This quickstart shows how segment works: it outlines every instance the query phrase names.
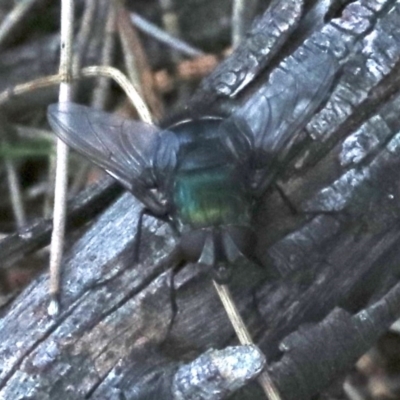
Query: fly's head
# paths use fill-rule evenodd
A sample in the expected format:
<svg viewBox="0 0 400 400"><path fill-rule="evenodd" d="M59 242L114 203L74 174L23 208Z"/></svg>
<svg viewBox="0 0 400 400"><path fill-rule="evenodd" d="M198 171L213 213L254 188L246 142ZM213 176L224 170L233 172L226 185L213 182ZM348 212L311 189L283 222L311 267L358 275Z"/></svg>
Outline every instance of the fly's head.
<svg viewBox="0 0 400 400"><path fill-rule="evenodd" d="M210 268L214 280L221 284L225 284L230 281L232 272L232 266L244 260L251 259L253 254L256 240L254 231L250 228L246 226L226 225L227 226L210 227L193 230L189 230L183 233L178 245L181 252L182 256L186 261L195 262Z"/></svg>

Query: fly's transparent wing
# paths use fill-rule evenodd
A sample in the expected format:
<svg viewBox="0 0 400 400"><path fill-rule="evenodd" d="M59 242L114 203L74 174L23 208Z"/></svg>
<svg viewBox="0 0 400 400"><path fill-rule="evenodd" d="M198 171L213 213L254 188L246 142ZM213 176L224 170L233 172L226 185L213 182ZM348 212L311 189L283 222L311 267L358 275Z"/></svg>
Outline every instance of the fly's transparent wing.
<svg viewBox="0 0 400 400"><path fill-rule="evenodd" d="M156 126L137 121L127 120L112 114L73 103L58 103L49 106L47 115L49 123L57 135L61 139L69 146L77 151L100 167L104 169L155 213L160 214L165 213L165 207L160 200L161 194L156 191L160 189L161 172L166 179L174 167L176 152L176 141L172 133L165 131L161 132Z"/></svg>
<svg viewBox="0 0 400 400"><path fill-rule="evenodd" d="M257 171L252 174L254 181L252 185L255 190L264 190L270 180L270 176L273 172L271 165L284 159L297 135L305 125L327 95L332 83L337 68L336 61L330 53L321 51L317 54L307 47L303 47L282 62L279 67L271 73L268 84L256 93L223 124L221 134L222 139L239 163L251 161L252 168Z"/></svg>

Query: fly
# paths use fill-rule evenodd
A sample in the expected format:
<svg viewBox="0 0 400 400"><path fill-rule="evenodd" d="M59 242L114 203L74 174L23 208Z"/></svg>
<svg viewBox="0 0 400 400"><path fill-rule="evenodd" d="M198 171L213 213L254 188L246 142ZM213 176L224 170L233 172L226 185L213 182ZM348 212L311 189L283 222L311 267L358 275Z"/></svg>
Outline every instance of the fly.
<svg viewBox="0 0 400 400"><path fill-rule="evenodd" d="M316 53L307 48L300 53L288 57L271 74L268 84L257 92L228 118L209 116L183 121L164 130L143 122L124 119L115 115L73 103L59 103L48 106L48 120L56 134L64 142L110 174L144 204L146 212L160 219L170 221L180 237L176 250L180 260L200 263L211 268L215 280L221 284L229 282L233 265L247 259L254 259L253 252L255 240L253 228L253 212L257 202L273 180L277 169L282 163L298 134L325 98L330 87L336 70L336 61L328 51Z"/></svg>

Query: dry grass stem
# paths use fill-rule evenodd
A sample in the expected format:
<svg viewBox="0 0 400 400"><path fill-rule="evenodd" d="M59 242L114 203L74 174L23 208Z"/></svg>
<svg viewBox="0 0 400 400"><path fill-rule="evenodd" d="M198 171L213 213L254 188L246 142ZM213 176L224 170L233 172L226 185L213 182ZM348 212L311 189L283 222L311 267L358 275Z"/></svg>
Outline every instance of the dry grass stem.
<svg viewBox="0 0 400 400"><path fill-rule="evenodd" d="M106 23L105 30L104 44L102 49L101 62L102 66L111 66L115 47L116 19L116 6L115 2L110 2L109 5L108 14ZM92 103L93 107L101 109L105 108L106 102L109 95L111 82L109 78L101 77L97 81L96 87L93 92Z"/></svg>
<svg viewBox="0 0 400 400"><path fill-rule="evenodd" d="M237 308L227 285L221 285L214 281L213 282L214 286L222 303L225 310L239 340L242 345L254 344L250 334ZM266 370L265 370L258 376L257 380L267 396L269 400L282 400L278 391L278 390Z"/></svg>
<svg viewBox="0 0 400 400"><path fill-rule="evenodd" d="M67 184L68 166L68 148L66 144L57 138L57 160L54 199L53 226L50 249L50 294L52 298L48 309L49 315L56 315L59 311L58 299L60 290L60 268L63 251L66 217ZM72 70L72 48L73 32L74 0L62 0L61 7L61 48L59 73L61 77L59 93L59 102L67 102L72 100L72 88L71 84Z"/></svg>
<svg viewBox="0 0 400 400"><path fill-rule="evenodd" d="M32 7L39 0L24 0L18 2L12 11L5 17L0 26L0 46L4 41L13 31L23 19L30 11Z"/></svg>
<svg viewBox="0 0 400 400"><path fill-rule="evenodd" d="M161 118L163 111L163 107L160 99L155 89L154 78L148 62L146 54L143 48L139 37L129 17L129 14L125 8L120 5L117 15L119 35L123 46L124 51L125 63L129 76L134 83L137 78L140 85L140 89L143 94L144 99L150 110L153 116L157 119Z"/></svg>
<svg viewBox="0 0 400 400"><path fill-rule="evenodd" d="M131 13L131 19L133 23L138 29L162 43L183 54L190 57L198 57L204 55L204 52L188 44L182 40L172 35L155 25L145 19L139 15L135 13Z"/></svg>

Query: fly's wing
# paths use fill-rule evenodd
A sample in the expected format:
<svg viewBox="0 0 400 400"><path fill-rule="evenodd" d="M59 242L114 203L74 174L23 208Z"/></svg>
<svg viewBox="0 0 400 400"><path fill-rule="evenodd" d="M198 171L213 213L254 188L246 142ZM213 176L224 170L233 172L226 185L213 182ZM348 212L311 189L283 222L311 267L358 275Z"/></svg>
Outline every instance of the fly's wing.
<svg viewBox="0 0 400 400"><path fill-rule="evenodd" d="M238 163L246 163L251 166L249 174L253 180L250 185L255 192L263 192L271 180L275 172L274 168L285 158L294 140L327 95L337 69L336 61L330 53L320 50L319 55L308 48L303 47L282 62L279 67L272 72L267 86L261 89L221 125L221 138Z"/></svg>
<svg viewBox="0 0 400 400"><path fill-rule="evenodd" d="M172 133L165 131L161 132L157 127L139 121L127 120L112 114L73 103L57 103L49 106L47 114L49 123L57 135L61 139L69 146L105 170L156 214L160 215L166 212L165 205L161 200L164 194L160 192L160 172L167 179L174 167L176 152L176 139Z"/></svg>

